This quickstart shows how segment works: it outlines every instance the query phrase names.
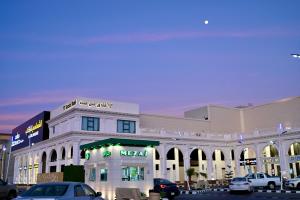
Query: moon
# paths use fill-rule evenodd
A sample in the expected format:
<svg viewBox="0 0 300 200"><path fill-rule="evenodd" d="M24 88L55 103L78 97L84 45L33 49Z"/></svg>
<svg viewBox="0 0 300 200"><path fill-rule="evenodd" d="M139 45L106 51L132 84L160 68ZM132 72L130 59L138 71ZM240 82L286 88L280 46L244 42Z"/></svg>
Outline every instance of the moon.
<svg viewBox="0 0 300 200"><path fill-rule="evenodd" d="M208 24L208 20L205 20L204 23L206 26Z"/></svg>

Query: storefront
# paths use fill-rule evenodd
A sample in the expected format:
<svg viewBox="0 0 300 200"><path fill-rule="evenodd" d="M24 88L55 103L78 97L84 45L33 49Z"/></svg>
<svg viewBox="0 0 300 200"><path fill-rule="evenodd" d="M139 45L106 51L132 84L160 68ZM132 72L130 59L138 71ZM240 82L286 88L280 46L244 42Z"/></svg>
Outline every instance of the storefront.
<svg viewBox="0 0 300 200"><path fill-rule="evenodd" d="M113 138L102 140L80 146L80 149L85 151L85 158L86 160L84 164L85 172L85 182L93 187L96 191L101 191L105 199L114 199L115 195L115 189L119 187L122 188L139 188L141 192L148 194L149 189L153 189L153 159L154 147L159 145L159 141L125 139Z"/></svg>

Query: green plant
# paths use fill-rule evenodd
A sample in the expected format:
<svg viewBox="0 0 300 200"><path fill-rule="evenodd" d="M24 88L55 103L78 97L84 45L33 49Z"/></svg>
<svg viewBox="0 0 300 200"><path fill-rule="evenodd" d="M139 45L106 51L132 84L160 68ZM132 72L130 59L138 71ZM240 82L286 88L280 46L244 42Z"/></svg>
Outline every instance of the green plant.
<svg viewBox="0 0 300 200"><path fill-rule="evenodd" d="M201 172L199 172L199 176L200 175L206 179L207 177L207 173Z"/></svg>
<svg viewBox="0 0 300 200"><path fill-rule="evenodd" d="M226 180L230 180L233 176L233 172L231 168L231 165L227 165L227 170L225 172L225 178Z"/></svg>
<svg viewBox="0 0 300 200"><path fill-rule="evenodd" d="M191 182L191 177L195 175L197 176L198 174L195 170L194 168L188 168L186 171L186 173L189 178L189 182Z"/></svg>

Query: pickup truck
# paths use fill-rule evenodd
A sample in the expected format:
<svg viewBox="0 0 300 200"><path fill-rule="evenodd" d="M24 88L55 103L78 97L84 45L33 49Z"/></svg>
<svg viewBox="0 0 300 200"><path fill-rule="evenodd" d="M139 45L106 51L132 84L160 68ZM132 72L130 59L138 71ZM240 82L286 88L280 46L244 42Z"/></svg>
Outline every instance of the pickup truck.
<svg viewBox="0 0 300 200"><path fill-rule="evenodd" d="M280 186L281 184L280 177L275 176L271 176L267 174L263 173L258 173L254 174L249 174L245 176L251 184L252 187L268 187L270 189L275 189L276 186Z"/></svg>
<svg viewBox="0 0 300 200"><path fill-rule="evenodd" d="M289 188L294 189L300 189L300 176L295 177L297 178L290 179L286 182L286 186Z"/></svg>
<svg viewBox="0 0 300 200"><path fill-rule="evenodd" d="M9 200L15 198L17 195L17 191L16 186L17 185L9 184L6 182L0 179L0 199L7 199Z"/></svg>

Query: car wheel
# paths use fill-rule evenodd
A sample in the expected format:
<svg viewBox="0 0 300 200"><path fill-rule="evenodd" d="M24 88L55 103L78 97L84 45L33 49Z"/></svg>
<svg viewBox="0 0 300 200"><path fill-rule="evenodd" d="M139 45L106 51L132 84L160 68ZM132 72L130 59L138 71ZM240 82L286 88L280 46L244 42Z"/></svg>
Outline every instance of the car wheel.
<svg viewBox="0 0 300 200"><path fill-rule="evenodd" d="M269 189L274 190L276 185L273 183L269 183L268 185Z"/></svg>
<svg viewBox="0 0 300 200"><path fill-rule="evenodd" d="M298 183L296 188L299 189L300 189L300 183Z"/></svg>
<svg viewBox="0 0 300 200"><path fill-rule="evenodd" d="M7 198L9 200L13 199L17 197L16 191L10 191Z"/></svg>

